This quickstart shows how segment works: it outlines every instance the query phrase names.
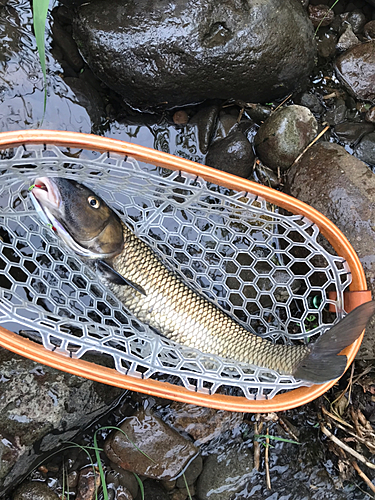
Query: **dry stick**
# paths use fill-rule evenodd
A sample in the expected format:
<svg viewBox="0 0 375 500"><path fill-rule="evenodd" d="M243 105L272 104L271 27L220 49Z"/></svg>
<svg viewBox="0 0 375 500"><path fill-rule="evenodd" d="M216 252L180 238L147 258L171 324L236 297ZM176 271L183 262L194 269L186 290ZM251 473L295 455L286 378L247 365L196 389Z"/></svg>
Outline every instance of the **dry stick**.
<svg viewBox="0 0 375 500"><path fill-rule="evenodd" d="M308 149L330 128L330 126L328 125L313 139L303 151L294 161L291 166L291 167L294 166Z"/></svg>
<svg viewBox="0 0 375 500"><path fill-rule="evenodd" d="M346 426L350 428L350 429L354 429L352 425L348 423L340 417L330 412L323 406L321 408L323 414L327 415L327 416L336 421L340 423L344 426Z"/></svg>
<svg viewBox="0 0 375 500"><path fill-rule="evenodd" d="M273 113L281 107L293 94L292 93L290 94L275 108L272 112Z"/></svg>
<svg viewBox="0 0 375 500"><path fill-rule="evenodd" d="M356 461L351 461L351 463L354 468L357 472L359 476L363 479L369 488L375 493L375 487L374 485L364 472L360 469Z"/></svg>
<svg viewBox="0 0 375 500"><path fill-rule="evenodd" d="M328 437L336 444L343 449L355 457L361 462L365 464L367 466L372 469L375 469L375 464L371 463L372 462L367 461L365 457L354 450L339 439L335 436L326 428L322 422L320 424L321 431Z"/></svg>
<svg viewBox="0 0 375 500"><path fill-rule="evenodd" d="M271 484L269 466L269 427L267 427L266 445L265 452L265 461L266 477L267 489L270 490L271 490Z"/></svg>
<svg viewBox="0 0 375 500"><path fill-rule="evenodd" d="M353 384L357 383L361 378L369 373L373 368L374 367L370 365L359 375L353 380Z"/></svg>
<svg viewBox="0 0 375 500"><path fill-rule="evenodd" d="M254 465L255 469L259 471L260 465L260 445L259 441L255 440L254 441ZM263 422L259 422L259 426L257 420L254 424L254 435L260 435L263 427Z"/></svg>
<svg viewBox="0 0 375 500"><path fill-rule="evenodd" d="M359 424L358 415L355 411L353 407L351 405L350 410L351 415L355 428L355 429L359 437L363 438L363 434Z"/></svg>
<svg viewBox="0 0 375 500"><path fill-rule="evenodd" d="M280 424L283 428L292 438L294 440L299 443L299 439L295 434L290 427L287 422L286 423L282 417L279 417L279 422Z"/></svg>

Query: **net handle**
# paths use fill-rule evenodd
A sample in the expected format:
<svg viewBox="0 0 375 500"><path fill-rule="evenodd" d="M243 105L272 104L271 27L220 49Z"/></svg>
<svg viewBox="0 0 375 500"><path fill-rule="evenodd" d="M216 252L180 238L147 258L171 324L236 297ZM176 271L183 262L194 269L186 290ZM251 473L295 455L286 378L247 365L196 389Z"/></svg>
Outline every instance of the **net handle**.
<svg viewBox="0 0 375 500"><path fill-rule="evenodd" d="M170 169L179 170L201 177L207 181L238 191L244 191L263 198L268 202L278 205L292 213L306 217L316 225L338 254L346 260L352 274L351 292L367 290L366 279L362 266L356 253L343 233L325 216L305 203L290 196L262 185L225 172L165 153L127 142L93 135L66 131L42 130L26 130L0 133L0 150L31 144L49 144L81 149L88 149L103 152L107 151L132 157L143 162ZM324 384L298 388L276 396L270 400L252 401L242 397L225 396L220 394L206 395L164 382L148 379L141 380L121 374L114 369L104 367L79 359L72 359L51 351L0 326L0 346L40 363L89 379L103 383L164 398L220 409L258 413L263 412L281 411L305 404L320 396L337 382L331 381ZM348 356L348 366L353 361L363 338L363 333L354 343L342 352ZM361 294L360 303L367 302L368 294Z"/></svg>

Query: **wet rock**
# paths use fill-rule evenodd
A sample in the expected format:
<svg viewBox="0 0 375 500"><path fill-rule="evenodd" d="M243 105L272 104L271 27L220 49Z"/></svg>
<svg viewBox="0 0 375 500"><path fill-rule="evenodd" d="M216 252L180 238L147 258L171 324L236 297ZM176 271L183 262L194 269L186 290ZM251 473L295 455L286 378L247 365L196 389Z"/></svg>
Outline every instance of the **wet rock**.
<svg viewBox="0 0 375 500"><path fill-rule="evenodd" d="M316 94L305 93L301 96L299 104L302 106L307 107L313 113L319 115L324 112L324 107L321 103L319 98Z"/></svg>
<svg viewBox="0 0 375 500"><path fill-rule="evenodd" d="M81 470L79 474L78 483L78 490L76 500L93 500L97 495L98 489L101 482L99 473L95 471L95 475L92 467L88 466Z"/></svg>
<svg viewBox="0 0 375 500"><path fill-rule="evenodd" d="M136 497L138 492L139 486L137 481L133 473L120 467L113 463L111 463L112 470L107 475L107 482L113 482L116 486L120 485L128 490L134 498Z"/></svg>
<svg viewBox="0 0 375 500"><path fill-rule="evenodd" d="M318 53L320 57L326 58L330 58L334 57L336 53L337 37L336 33L324 28L319 30L318 47Z"/></svg>
<svg viewBox="0 0 375 500"><path fill-rule="evenodd" d="M13 495L13 500L59 500L59 496L50 489L45 483L38 481L30 482L24 482L16 491Z"/></svg>
<svg viewBox="0 0 375 500"><path fill-rule="evenodd" d="M124 487L120 485L116 489L116 500L133 500L134 498L129 491Z"/></svg>
<svg viewBox="0 0 375 500"><path fill-rule="evenodd" d="M198 129L198 135L199 147L202 153L206 154L209 146L214 134L215 127L216 127L219 110L219 105L212 105L203 108L198 111L190 120L189 125L196 125Z"/></svg>
<svg viewBox="0 0 375 500"><path fill-rule="evenodd" d="M198 452L197 448L189 441L168 426L153 414L144 410L140 410L133 416L125 419L120 428L126 435L119 431L112 433L105 442L104 450L109 459L122 468L150 478L169 480L177 476Z"/></svg>
<svg viewBox="0 0 375 500"><path fill-rule="evenodd" d="M200 445L213 439L228 430L231 430L239 426L243 420L243 414L239 413L222 410L218 410L177 402L173 402L169 408L169 412L164 419L178 431L187 433L191 435L195 441L195 445Z"/></svg>
<svg viewBox="0 0 375 500"><path fill-rule="evenodd" d="M358 145L355 149L354 153L356 157L372 166L375 166L375 133L371 133L366 135L365 135Z"/></svg>
<svg viewBox="0 0 375 500"><path fill-rule="evenodd" d="M185 2L171 2L167 0L144 0L131 3L115 0L108 2L94 0L81 5L74 26L74 36L85 59L96 75L134 107L140 109L155 107L171 108L212 98L242 100L246 102L259 102L283 96L297 87L303 85L314 65L315 49L313 28L299 0L251 0L244 2L205 0L189 0Z"/></svg>
<svg viewBox="0 0 375 500"><path fill-rule="evenodd" d="M346 18L346 22L347 22L351 25L352 29L355 34L359 34L363 32L364 27L366 23L366 17L362 11L363 10L356 9L350 12L349 12Z"/></svg>
<svg viewBox="0 0 375 500"><path fill-rule="evenodd" d="M186 111L182 110L178 110L180 111L176 111L173 115L173 121L176 125L183 126L187 124L189 120L189 117Z"/></svg>
<svg viewBox="0 0 375 500"><path fill-rule="evenodd" d="M368 286L374 296L375 288L375 256L374 252L375 240L375 176L365 164L351 155L341 146L331 143L318 143L310 148L288 174L288 181L290 193L297 198L309 204L324 214L335 224L339 227L357 252L365 271ZM358 359L375 359L375 329L373 321L366 331L365 337L359 352Z"/></svg>
<svg viewBox="0 0 375 500"><path fill-rule="evenodd" d="M220 113L214 140L218 140L224 138L229 134L231 130L237 126L238 112L236 117L234 114L227 113L223 111Z"/></svg>
<svg viewBox="0 0 375 500"><path fill-rule="evenodd" d="M106 386L43 366L4 350L0 348L0 372L2 376L0 387L0 428L2 461L0 472L0 495L9 488L15 485L23 475L27 473L40 454L55 449L64 441L71 440L78 431L87 426L108 409L108 405L122 392L118 389Z"/></svg>
<svg viewBox="0 0 375 500"><path fill-rule="evenodd" d="M364 26L364 35L369 39L375 39L375 20L373 20L369 22Z"/></svg>
<svg viewBox="0 0 375 500"><path fill-rule="evenodd" d="M358 143L364 135L368 134L374 130L373 124L367 123L362 123L350 122L346 121L335 126L334 132L340 141L346 143L350 145L354 145Z"/></svg>
<svg viewBox="0 0 375 500"><path fill-rule="evenodd" d="M186 484L190 486L194 484L198 477L201 473L203 468L203 460L201 456L197 456L189 465L185 471L183 476L181 476L177 479L176 484L177 487L182 489L186 487Z"/></svg>
<svg viewBox="0 0 375 500"><path fill-rule="evenodd" d="M251 145L242 132L236 128L231 131L228 136L211 144L206 157L205 164L218 169L227 172L246 178L250 177L252 170L255 156Z"/></svg>
<svg viewBox="0 0 375 500"><path fill-rule="evenodd" d="M337 99L334 103L332 107L326 112L324 117L325 121L327 121L329 125L334 126L346 120L347 109L345 101L342 99Z"/></svg>
<svg viewBox="0 0 375 500"><path fill-rule="evenodd" d="M371 101L375 99L375 41L370 41L356 46L346 52L337 58L335 65L336 74L338 78L343 85L355 98L365 100Z"/></svg>
<svg viewBox="0 0 375 500"><path fill-rule="evenodd" d="M312 23L315 28L322 26L326 26L330 25L333 20L334 16L334 11L326 5L322 4L318 5L314 5L310 4L308 8L309 17Z"/></svg>
<svg viewBox="0 0 375 500"><path fill-rule="evenodd" d="M365 118L366 121L370 123L375 123L375 107L371 107L366 113Z"/></svg>
<svg viewBox="0 0 375 500"><path fill-rule="evenodd" d="M252 475L253 463L253 452L245 445L239 446L229 446L224 450L216 454L209 455L205 461L203 471L200 476L197 483L197 495L199 500L228 500L232 495L243 487Z"/></svg>
<svg viewBox="0 0 375 500"><path fill-rule="evenodd" d="M257 153L264 164L276 172L280 167L281 172L287 170L293 162L309 143L313 140L317 133L318 128L316 120L309 109L302 106L292 105L278 110L260 127L255 138L255 146Z"/></svg>
<svg viewBox="0 0 375 500"><path fill-rule="evenodd" d="M160 500L170 500L170 498L168 494L164 489L158 482L148 479L146 479L143 484L144 488L144 497L145 499Z"/></svg>
<svg viewBox="0 0 375 500"><path fill-rule="evenodd" d="M52 27L53 40L61 49L63 53L64 58L66 61L76 73L79 73L82 69L84 65L84 62L79 52L76 44L71 35L56 21L55 21Z"/></svg>
<svg viewBox="0 0 375 500"><path fill-rule="evenodd" d="M258 159L255 164L254 171L254 177L256 181L264 185L275 188L280 185L280 181L277 174L272 170L265 166Z"/></svg>
<svg viewBox="0 0 375 500"><path fill-rule="evenodd" d="M271 107L262 105L260 104L249 104L247 110L247 112L251 119L256 123L260 125L262 123L272 114L272 110Z"/></svg>
<svg viewBox="0 0 375 500"><path fill-rule="evenodd" d="M350 24L347 24L346 30L344 32L340 37L339 39L336 47L338 51L342 51L343 52L359 44L360 42L359 40L354 33L352 28Z"/></svg>

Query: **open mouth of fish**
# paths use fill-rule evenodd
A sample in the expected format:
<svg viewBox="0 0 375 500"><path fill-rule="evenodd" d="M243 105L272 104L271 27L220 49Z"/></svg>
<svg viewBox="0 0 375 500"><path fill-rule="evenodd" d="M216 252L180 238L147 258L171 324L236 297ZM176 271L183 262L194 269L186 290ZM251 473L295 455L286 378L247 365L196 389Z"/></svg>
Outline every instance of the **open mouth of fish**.
<svg viewBox="0 0 375 500"><path fill-rule="evenodd" d="M62 238L68 246L79 255L90 259L105 258L105 255L101 254L100 255L82 246L76 241L72 237L64 226L52 213L59 210L61 203L61 198L59 190L55 186L52 179L45 177L40 177L35 179L35 183L29 188L30 193L30 197L40 219Z"/></svg>

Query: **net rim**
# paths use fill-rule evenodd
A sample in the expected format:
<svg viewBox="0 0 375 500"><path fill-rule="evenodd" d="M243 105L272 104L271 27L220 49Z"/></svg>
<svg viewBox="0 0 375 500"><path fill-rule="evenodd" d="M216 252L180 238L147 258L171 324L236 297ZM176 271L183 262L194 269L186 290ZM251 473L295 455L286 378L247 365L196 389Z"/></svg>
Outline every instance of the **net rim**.
<svg viewBox="0 0 375 500"><path fill-rule="evenodd" d="M349 287L351 292L362 292L367 290L365 274L359 259L353 248L345 236L329 219L309 205L288 195L249 180L188 160L149 148L119 140L88 134L66 131L44 130L26 130L0 133L0 150L28 144L51 144L67 147L88 149L103 152L107 151L133 157L137 160L157 166L190 173L227 188L252 193L293 213L306 217L316 224L322 234L330 243L337 253L346 260L352 274L352 282ZM84 360L68 358L58 353L49 351L43 347L0 326L0 346L40 363L95 381L151 395L218 409L258 413L287 410L307 403L320 396L335 384L336 380L319 385L294 389L282 394L278 394L269 400L253 401L243 397L218 395L208 395L192 392L182 387L150 379L138 379L118 373L115 369L106 368ZM363 338L363 333L354 343L342 352L348 356L348 368L357 353ZM369 301L368 294L358 294L357 305ZM352 306L346 310L351 311Z"/></svg>

